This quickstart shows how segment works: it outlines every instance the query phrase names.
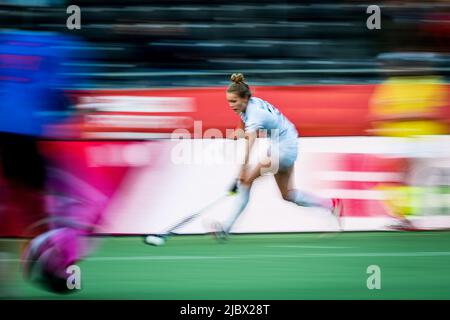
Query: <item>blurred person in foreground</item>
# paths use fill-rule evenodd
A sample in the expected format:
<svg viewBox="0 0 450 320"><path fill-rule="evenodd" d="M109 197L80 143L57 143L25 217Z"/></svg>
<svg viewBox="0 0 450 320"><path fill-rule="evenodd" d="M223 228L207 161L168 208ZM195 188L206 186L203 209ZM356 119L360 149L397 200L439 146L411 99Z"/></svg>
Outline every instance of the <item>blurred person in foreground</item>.
<svg viewBox="0 0 450 320"><path fill-rule="evenodd" d="M0 32L0 194L2 206L0 210L0 236L16 236L32 239L25 248L22 263L24 274L27 279L32 280L48 290L56 292L67 292L66 267L79 260L86 250L81 239L86 230L60 218L66 212L59 212L60 216L49 217L49 213L47 192L49 173L49 161L41 151L41 140L62 138L50 129L63 121L70 108L70 102L62 89L72 80L64 76L66 63L71 58L68 49L74 44L65 36L54 33L12 30ZM12 278L12 274L8 273L10 267L3 261L0 287L6 287L6 278ZM3 245L3 255L14 256L20 249ZM3 295L7 297L9 293L4 291Z"/></svg>
<svg viewBox="0 0 450 320"><path fill-rule="evenodd" d="M397 221L388 227L399 230L415 230L416 228L408 216L419 214L424 210L421 199L426 190L419 184L414 176L416 167L420 159L426 157L433 157L437 150L433 146L433 136L447 134L449 127L446 111L449 102L446 84L443 78L432 71L438 57L432 53L410 52L399 52L379 55L382 66L387 69L389 74L388 78L376 87L370 102L371 133L378 136L393 137L403 139L403 145L402 150L398 150L396 157L402 164L402 181L395 184L378 186L380 190L386 191L387 198L386 203L390 212Z"/></svg>

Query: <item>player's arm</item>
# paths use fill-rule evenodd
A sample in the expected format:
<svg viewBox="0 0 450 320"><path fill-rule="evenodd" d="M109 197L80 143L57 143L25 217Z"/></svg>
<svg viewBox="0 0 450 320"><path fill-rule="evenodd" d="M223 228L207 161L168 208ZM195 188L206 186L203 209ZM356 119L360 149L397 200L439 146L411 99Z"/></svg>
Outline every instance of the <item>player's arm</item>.
<svg viewBox="0 0 450 320"><path fill-rule="evenodd" d="M248 168L250 156L255 142L257 137L257 131L253 131L249 132L245 132L245 153L244 162L241 168L239 176L239 180L241 181L245 180L248 172Z"/></svg>
<svg viewBox="0 0 450 320"><path fill-rule="evenodd" d="M227 135L227 139L231 139L235 140L243 138L245 138L245 132L244 130L245 126L243 121L241 119L238 125L231 133Z"/></svg>
<svg viewBox="0 0 450 320"><path fill-rule="evenodd" d="M253 147L260 131L264 128L266 123L270 120L270 114L267 112L262 112L258 109L247 110L247 120L245 123L245 156L243 165L240 172L239 179L241 181L246 181L250 170L249 166L249 162Z"/></svg>

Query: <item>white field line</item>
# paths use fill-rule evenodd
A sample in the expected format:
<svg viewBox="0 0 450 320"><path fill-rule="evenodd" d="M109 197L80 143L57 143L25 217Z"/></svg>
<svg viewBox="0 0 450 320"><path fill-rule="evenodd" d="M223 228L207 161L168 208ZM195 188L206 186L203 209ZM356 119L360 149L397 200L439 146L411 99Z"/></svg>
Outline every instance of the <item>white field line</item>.
<svg viewBox="0 0 450 320"><path fill-rule="evenodd" d="M356 247L349 247L331 246L322 246L304 245L269 245L271 246L266 246L264 247L273 248L303 248L322 249L351 249Z"/></svg>
<svg viewBox="0 0 450 320"><path fill-rule="evenodd" d="M336 258L371 257L425 257L446 256L450 256L450 251L442 251L440 252L391 252L387 253L383 252L363 253L314 253L296 254L280 255L276 254L272 255L268 254L243 255L225 256L153 256L105 257L97 257L87 258L86 261L93 262L133 261L160 261L183 260L235 260L258 259L307 258ZM22 260L16 259L0 259L0 262L19 262Z"/></svg>

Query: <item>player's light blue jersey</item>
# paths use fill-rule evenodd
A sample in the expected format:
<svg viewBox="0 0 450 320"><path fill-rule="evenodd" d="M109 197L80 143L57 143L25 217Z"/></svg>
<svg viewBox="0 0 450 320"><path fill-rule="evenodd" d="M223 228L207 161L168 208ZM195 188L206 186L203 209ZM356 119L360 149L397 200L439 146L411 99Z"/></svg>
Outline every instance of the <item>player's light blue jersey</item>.
<svg viewBox="0 0 450 320"><path fill-rule="evenodd" d="M268 137L272 137L276 131L279 136L280 143L282 141L294 140L298 138L298 133L294 125L275 107L266 101L256 97L251 97L246 108L245 112L240 113L241 118L245 125L245 132L249 133L252 132L258 132L258 130L267 130Z"/></svg>

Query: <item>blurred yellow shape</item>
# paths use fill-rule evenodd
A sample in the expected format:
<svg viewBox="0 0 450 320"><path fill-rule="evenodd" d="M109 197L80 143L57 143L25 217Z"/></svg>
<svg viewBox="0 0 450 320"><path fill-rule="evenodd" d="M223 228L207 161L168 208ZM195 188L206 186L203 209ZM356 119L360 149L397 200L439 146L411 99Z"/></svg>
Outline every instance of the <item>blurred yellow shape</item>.
<svg viewBox="0 0 450 320"><path fill-rule="evenodd" d="M372 125L375 130L375 134L383 136L402 137L409 137L421 135L430 135L445 134L449 131L447 125L442 117L441 108L445 107L448 102L447 89L446 85L442 78L438 76L402 76L400 77L391 77L376 88L370 103L370 109L373 121Z"/></svg>

